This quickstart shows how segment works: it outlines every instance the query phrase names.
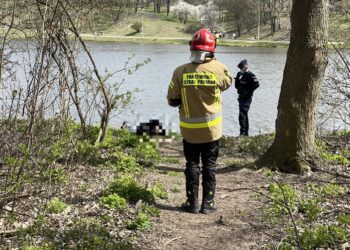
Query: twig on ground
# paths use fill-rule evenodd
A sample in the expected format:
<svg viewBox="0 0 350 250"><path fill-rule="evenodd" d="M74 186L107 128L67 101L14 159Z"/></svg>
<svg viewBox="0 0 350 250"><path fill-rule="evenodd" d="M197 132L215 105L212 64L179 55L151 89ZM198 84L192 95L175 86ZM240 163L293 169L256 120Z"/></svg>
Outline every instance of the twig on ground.
<svg viewBox="0 0 350 250"><path fill-rule="evenodd" d="M177 237L175 238L174 238L170 240L168 240L168 241L164 243L164 247L165 246L174 241L182 238L183 237Z"/></svg>

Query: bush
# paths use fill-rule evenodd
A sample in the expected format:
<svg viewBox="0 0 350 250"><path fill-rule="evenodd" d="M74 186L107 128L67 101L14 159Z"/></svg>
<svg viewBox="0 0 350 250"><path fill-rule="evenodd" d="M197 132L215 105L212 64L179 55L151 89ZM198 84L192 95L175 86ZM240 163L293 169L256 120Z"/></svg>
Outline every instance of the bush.
<svg viewBox="0 0 350 250"><path fill-rule="evenodd" d="M61 213L69 206L66 203L57 198L52 198L47 204L47 209L50 213L59 214L57 213Z"/></svg>
<svg viewBox="0 0 350 250"><path fill-rule="evenodd" d="M133 151L133 153L137 159L138 163L146 167L148 167L153 166L159 162L161 158L159 152L155 147L153 144L147 143L140 143Z"/></svg>
<svg viewBox="0 0 350 250"><path fill-rule="evenodd" d="M112 182L109 188L109 193L114 193L124 198L130 202L135 203L141 200L148 203L153 202L158 198L163 199L167 198L167 193L164 187L160 183L156 183L148 188L142 187L134 177L130 175L126 174Z"/></svg>
<svg viewBox="0 0 350 250"><path fill-rule="evenodd" d="M167 199L168 197L168 195L164 187L161 183L157 182L154 185L149 188L149 190L151 193L154 199L160 198L161 199Z"/></svg>
<svg viewBox="0 0 350 250"><path fill-rule="evenodd" d="M350 233L344 228L334 225L322 225L315 228L310 229L306 229L305 231L301 233L301 237L300 238L302 249L306 249L333 248L335 243L345 242L350 240Z"/></svg>
<svg viewBox="0 0 350 250"><path fill-rule="evenodd" d="M139 201L140 200L142 200L146 202L150 202L154 201L154 199L153 195L150 191L145 188L140 186L136 179L132 176L127 174L120 177L122 178L118 178L113 182L111 184L109 190L110 193L116 193L130 202L135 203Z"/></svg>
<svg viewBox="0 0 350 250"><path fill-rule="evenodd" d="M129 220L127 223L127 228L131 230L146 230L150 228L151 227L151 223L149 219L149 217L146 213L142 212L138 212L138 213L135 219L133 220Z"/></svg>
<svg viewBox="0 0 350 250"><path fill-rule="evenodd" d="M157 217L159 216L161 212L160 209L152 205L147 204L143 203L140 210L150 216L157 216Z"/></svg>
<svg viewBox="0 0 350 250"><path fill-rule="evenodd" d="M114 152L112 155L114 159L110 162L116 170L126 172L133 172L137 171L140 167L133 156L128 155L125 153L118 151L119 152Z"/></svg>
<svg viewBox="0 0 350 250"><path fill-rule="evenodd" d="M138 33L142 31L142 26L143 26L142 22L138 21L134 22L131 26L132 30L133 29Z"/></svg>
<svg viewBox="0 0 350 250"><path fill-rule="evenodd" d="M284 214L288 214L288 211L286 207L281 204L287 205L292 211L296 211L297 209L297 202L299 198L299 193L291 186L287 184L283 185L279 185L276 183L270 184L269 191L270 196L276 201L272 201L268 209L271 213L271 214L275 214L279 215Z"/></svg>
<svg viewBox="0 0 350 250"><path fill-rule="evenodd" d="M106 207L112 209L120 210L125 209L127 205L126 200L122 197L121 197L117 194L110 194L108 195L100 198L101 205L102 204Z"/></svg>

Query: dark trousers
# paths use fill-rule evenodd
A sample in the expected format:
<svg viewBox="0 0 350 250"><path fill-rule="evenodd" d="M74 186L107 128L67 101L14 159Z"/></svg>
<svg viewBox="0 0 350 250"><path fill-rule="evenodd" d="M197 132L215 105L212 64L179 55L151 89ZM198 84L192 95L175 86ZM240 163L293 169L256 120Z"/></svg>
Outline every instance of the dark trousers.
<svg viewBox="0 0 350 250"><path fill-rule="evenodd" d="M239 117L240 131L240 135L247 136L248 136L249 132L249 126L248 111L249 111L252 100L252 97L240 97L238 98L239 106Z"/></svg>
<svg viewBox="0 0 350 250"><path fill-rule="evenodd" d="M186 181L186 190L188 201L191 203L198 203L198 193L200 172L200 168L199 164L201 158L202 164L202 175L203 197L203 203L213 200L215 195L216 179L216 161L218 157L219 151L219 140L213 142L198 144L194 144L187 142L185 139L183 142L184 148L184 152L186 160L186 167L185 171Z"/></svg>

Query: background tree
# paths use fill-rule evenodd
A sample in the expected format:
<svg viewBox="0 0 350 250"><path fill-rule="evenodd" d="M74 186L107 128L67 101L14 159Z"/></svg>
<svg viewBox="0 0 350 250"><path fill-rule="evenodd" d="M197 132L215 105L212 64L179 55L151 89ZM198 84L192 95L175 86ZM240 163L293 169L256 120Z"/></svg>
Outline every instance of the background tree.
<svg viewBox="0 0 350 250"><path fill-rule="evenodd" d="M291 35L279 101L278 108L278 113L276 123L276 135L273 144L257 163L261 166L272 166L282 171L302 174L309 171L311 167L306 163L311 160L316 153L315 143L316 121L316 114L320 92L320 88L327 62L328 20L328 0L294 0L291 15Z"/></svg>

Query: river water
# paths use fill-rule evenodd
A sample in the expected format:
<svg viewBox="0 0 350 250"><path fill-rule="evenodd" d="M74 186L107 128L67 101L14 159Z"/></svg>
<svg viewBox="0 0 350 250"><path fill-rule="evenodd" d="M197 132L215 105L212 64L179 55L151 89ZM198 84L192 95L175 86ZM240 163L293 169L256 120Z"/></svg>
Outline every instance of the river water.
<svg viewBox="0 0 350 250"><path fill-rule="evenodd" d="M125 87L130 88L139 88L141 91L135 95L136 101L132 107L133 113L125 112L113 118L111 122L112 125L118 125L123 121L127 121L131 125L135 124L139 121L146 121L152 119L159 118L167 127L171 126L173 130L178 131L178 109L167 106L166 96L169 82L176 67L189 61L189 46L180 45L136 44L107 43L89 43L89 47L95 58L97 64L101 70L107 69L113 72L123 67L130 55L135 54L130 64L140 62L147 58L151 58L151 62L130 76L119 74L117 81L126 76L126 82ZM247 59L251 69L257 76L261 86L255 93L249 114L250 120L251 134L256 134L270 132L274 131L274 123L277 112L277 105L280 89L287 50L279 48L253 48L219 47L216 54L217 59L228 66L231 74L235 76L238 70L237 65L240 60ZM233 85L230 89L223 93L223 130L225 135L237 135L239 132L238 115L238 103L236 90Z"/></svg>
<svg viewBox="0 0 350 250"><path fill-rule="evenodd" d="M134 126L140 122L146 122L151 119L160 119L165 127L174 131L179 131L178 109L168 106L166 98L168 86L175 68L188 62L190 54L189 47L185 45L155 44L102 43L89 42L88 46L101 73L108 71L114 72L123 68L130 57L134 55L130 62L130 66L150 58L151 62L130 75L122 72L115 75L112 80L119 83L125 79L123 90L138 88L140 91L135 94L134 104L127 110L113 117L110 124L117 127L127 120L128 126ZM251 71L255 73L259 80L261 86L255 92L249 114L250 122L250 134L254 135L262 133L274 132L277 110L277 105L286 57L287 49L283 48L254 48L222 47L218 46L215 58L227 65L232 75L235 76L238 70L237 65L243 58L248 60ZM233 86L223 93L223 131L225 135L239 135L237 90ZM84 54L78 60L82 67L87 63L87 58ZM98 123L100 118L96 115L92 122ZM21 53L14 58L20 61ZM347 127L337 126L337 129L343 129ZM333 129L329 125L327 129Z"/></svg>

